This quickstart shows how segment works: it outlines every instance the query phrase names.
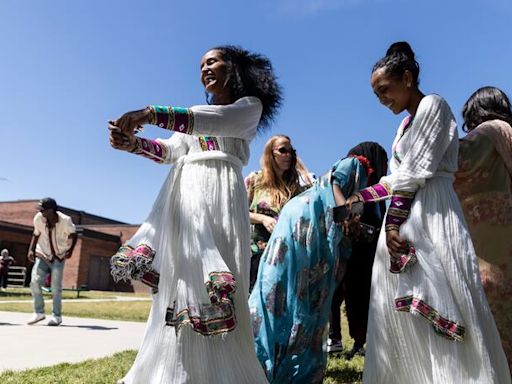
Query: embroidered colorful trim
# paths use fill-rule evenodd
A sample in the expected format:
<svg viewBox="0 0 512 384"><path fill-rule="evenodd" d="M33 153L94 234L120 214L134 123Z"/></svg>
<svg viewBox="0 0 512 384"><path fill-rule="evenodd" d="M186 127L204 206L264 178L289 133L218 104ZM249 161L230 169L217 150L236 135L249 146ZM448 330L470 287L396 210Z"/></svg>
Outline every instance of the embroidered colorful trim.
<svg viewBox="0 0 512 384"><path fill-rule="evenodd" d="M236 285L235 280L232 274L228 272L211 272L209 275L209 280L205 283L211 303L213 304L221 302L232 302L232 295L236 290Z"/></svg>
<svg viewBox="0 0 512 384"><path fill-rule="evenodd" d="M387 210L385 229L386 231L397 230L403 223L408 218L410 209L416 192L400 191L394 191L388 211Z"/></svg>
<svg viewBox="0 0 512 384"><path fill-rule="evenodd" d="M188 134L192 134L194 123L194 116L192 111L187 108L162 106L158 105L152 105L148 107L151 111L149 124L153 124L165 129L172 130L182 133Z"/></svg>
<svg viewBox="0 0 512 384"><path fill-rule="evenodd" d="M136 154L141 155L154 161L158 163L163 163L167 156L167 148L160 143L156 140L152 140L139 137L136 137L136 148L131 152Z"/></svg>
<svg viewBox="0 0 512 384"><path fill-rule="evenodd" d="M220 147L216 138L211 136L199 136L199 141L202 151L209 151L218 150L221 148Z"/></svg>
<svg viewBox="0 0 512 384"><path fill-rule="evenodd" d="M366 202L379 201L390 197L392 193L391 186L384 182L379 183L361 190L357 194L362 201Z"/></svg>
<svg viewBox="0 0 512 384"><path fill-rule="evenodd" d="M431 323L435 332L439 335L451 340L458 341L464 341L465 327L444 317L436 310L422 300L411 295L395 299L395 310L400 311L419 314Z"/></svg>
<svg viewBox="0 0 512 384"><path fill-rule="evenodd" d="M133 280L138 280L153 288L153 291L157 290L159 280L159 276L158 272L154 271L152 267L152 263L155 253L155 252L148 244L141 244L134 248L128 245L121 246L114 256L112 256L110 261L111 267L111 274L115 282Z"/></svg>
<svg viewBox="0 0 512 384"><path fill-rule="evenodd" d="M155 294L158 292L159 277L159 273L153 270L152 270L143 274L140 281L146 285L152 288L152 293Z"/></svg>
<svg viewBox="0 0 512 384"><path fill-rule="evenodd" d="M205 336L211 336L228 332L236 328L236 317L234 312L234 308L231 304L225 303L219 303L214 305L203 305L198 309L194 306L190 306L182 310L175 315L172 307L167 308L165 321L167 326L175 327L176 333L185 325L190 325L193 330Z"/></svg>
<svg viewBox="0 0 512 384"><path fill-rule="evenodd" d="M175 315L175 306L167 308L166 317L166 325L176 327L176 333L184 324L190 324L194 331L206 336L229 332L236 327L236 319L232 295L236 290L236 282L231 272L217 271L209 273L209 278L205 285L211 302L207 304L201 304L199 308L195 305L190 305L180 310Z"/></svg>
<svg viewBox="0 0 512 384"><path fill-rule="evenodd" d="M413 265L417 262L416 252L414 247L409 244L409 250L407 254L402 254L396 258L391 258L390 269L388 270L392 273L401 273L409 269Z"/></svg>

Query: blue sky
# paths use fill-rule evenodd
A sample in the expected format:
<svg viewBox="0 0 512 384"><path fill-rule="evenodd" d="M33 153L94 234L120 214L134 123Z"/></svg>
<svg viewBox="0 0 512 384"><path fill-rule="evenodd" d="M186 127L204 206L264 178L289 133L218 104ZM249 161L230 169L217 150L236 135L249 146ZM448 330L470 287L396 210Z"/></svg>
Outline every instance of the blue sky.
<svg viewBox="0 0 512 384"><path fill-rule="evenodd" d="M397 125L403 116L395 116L379 104L369 85L370 69L393 41L404 40L411 42L421 66L421 89L427 93L439 93L447 99L460 123L460 108L472 92L482 85L496 85L512 96L511 72L512 56L512 3L507 0L408 1L404 0L300 0L218 1L50 0L46 1L2 0L0 4L0 129L2 147L0 151L0 202L54 196L61 205L132 223L141 223L148 213L169 168L139 157L110 149L106 121L125 112L151 104L186 106L204 103L205 97L199 79L199 59L211 46L230 43L263 53L271 59L285 91L285 102L272 130L253 141L251 159L243 174L258 168L263 145L271 134L288 133L307 166L319 175L351 147L364 140L379 141L389 152ZM143 135L151 137L167 137L170 133L150 126Z"/></svg>

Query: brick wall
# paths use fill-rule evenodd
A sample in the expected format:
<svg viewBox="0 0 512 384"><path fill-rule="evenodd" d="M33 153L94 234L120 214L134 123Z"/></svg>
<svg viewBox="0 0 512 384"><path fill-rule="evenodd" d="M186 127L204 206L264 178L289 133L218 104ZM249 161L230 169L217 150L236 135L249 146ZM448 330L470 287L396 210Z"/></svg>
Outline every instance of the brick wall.
<svg viewBox="0 0 512 384"><path fill-rule="evenodd" d="M36 205L39 200L25 200L27 201L7 202L0 202L0 220L8 222L15 223L27 226L33 226L33 218L36 213Z"/></svg>
<svg viewBox="0 0 512 384"><path fill-rule="evenodd" d="M0 202L0 220L18 224L32 226L34 216L37 212L36 208L39 200L21 200L15 201ZM120 221L115 220L91 214L84 211L77 210L61 206L59 206L59 210L65 214L71 217L75 225L122 225L127 224Z"/></svg>
<svg viewBox="0 0 512 384"><path fill-rule="evenodd" d="M63 207L59 210L72 217L77 226L78 240L72 256L66 263L63 281L63 288L75 288L84 285L102 286L104 290L147 292L150 288L139 282L114 283L109 273L109 260L121 244L132 236L138 229L139 225L129 225L113 220ZM30 279L30 272L33 265L26 258L33 230L33 218L36 212L36 206L39 200L27 200L11 202L0 202L0 247L8 249L16 259L16 265L27 266L28 278L27 284ZM78 225L79 220L89 224L83 225Z"/></svg>

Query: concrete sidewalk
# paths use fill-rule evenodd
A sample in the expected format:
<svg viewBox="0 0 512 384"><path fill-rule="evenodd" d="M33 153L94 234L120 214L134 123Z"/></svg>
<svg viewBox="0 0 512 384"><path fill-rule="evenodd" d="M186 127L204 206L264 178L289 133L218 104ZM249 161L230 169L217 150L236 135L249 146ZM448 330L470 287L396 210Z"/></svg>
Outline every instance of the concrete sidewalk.
<svg viewBox="0 0 512 384"><path fill-rule="evenodd" d="M142 339L146 323L71 317L64 316L62 325L55 327L46 326L49 317L35 325L26 325L27 320L31 317L31 313L8 312L0 311L0 372L8 369L19 370L53 365L64 362L71 363L79 362L87 359L105 357L114 353L130 349L138 349Z"/></svg>

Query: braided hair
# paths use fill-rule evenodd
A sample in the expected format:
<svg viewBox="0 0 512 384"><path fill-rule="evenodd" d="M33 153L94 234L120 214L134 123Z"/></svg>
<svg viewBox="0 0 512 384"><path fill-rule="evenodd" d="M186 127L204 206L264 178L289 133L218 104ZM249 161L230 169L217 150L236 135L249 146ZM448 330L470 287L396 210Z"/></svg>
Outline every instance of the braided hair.
<svg viewBox="0 0 512 384"><path fill-rule="evenodd" d="M235 101L243 97L250 96L257 97L261 102L263 107L260 121L258 127L258 132L267 129L271 124L275 118L282 103L282 89L278 82L271 63L269 59L263 55L257 53L253 53L238 46L230 45L225 45L212 48L211 50L218 50L228 66L228 84L231 88ZM207 102L211 102L207 95Z"/></svg>
<svg viewBox="0 0 512 384"><path fill-rule="evenodd" d="M419 64L415 59L415 55L409 43L402 41L391 44L386 53L386 55L377 62L372 69L372 73L383 68L386 74L395 78L400 79L406 71L409 71L412 75L414 83L418 88L419 82L419 73L420 69Z"/></svg>

